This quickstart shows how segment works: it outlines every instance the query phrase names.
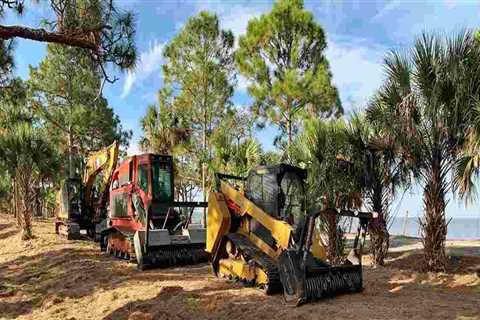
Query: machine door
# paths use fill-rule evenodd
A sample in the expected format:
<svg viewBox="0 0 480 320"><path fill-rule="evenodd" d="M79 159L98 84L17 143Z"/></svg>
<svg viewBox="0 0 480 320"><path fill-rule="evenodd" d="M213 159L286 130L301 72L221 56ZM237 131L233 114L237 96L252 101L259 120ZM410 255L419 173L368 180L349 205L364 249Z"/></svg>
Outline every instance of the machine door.
<svg viewBox="0 0 480 320"><path fill-rule="evenodd" d="M129 206L131 194L132 184L130 183L131 179L129 171L122 167L121 170L117 171L113 174L111 185L110 198L110 207L109 214L110 218L127 218L129 215Z"/></svg>
<svg viewBox="0 0 480 320"><path fill-rule="evenodd" d="M280 183L280 197L281 201L280 208L280 218L292 224L296 225L299 220L303 218L304 212L304 208L305 194L304 185L302 179L294 172L286 172L283 177Z"/></svg>
<svg viewBox="0 0 480 320"><path fill-rule="evenodd" d="M58 199L59 209L57 215L59 218L66 219L75 219L81 216L82 212L82 185L80 179L66 179L63 183L58 195Z"/></svg>
<svg viewBox="0 0 480 320"><path fill-rule="evenodd" d="M169 202L173 202L174 198L173 189L173 184L172 167L171 162L159 161L155 161L152 165L152 191L153 199L157 202L165 203Z"/></svg>

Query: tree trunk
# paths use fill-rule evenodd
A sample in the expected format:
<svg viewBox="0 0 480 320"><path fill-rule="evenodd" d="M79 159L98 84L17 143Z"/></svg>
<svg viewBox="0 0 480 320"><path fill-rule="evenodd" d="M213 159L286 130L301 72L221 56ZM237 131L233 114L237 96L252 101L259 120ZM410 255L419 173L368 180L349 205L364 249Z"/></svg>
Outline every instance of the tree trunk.
<svg viewBox="0 0 480 320"><path fill-rule="evenodd" d="M341 251L341 246L339 246L341 239L339 239L337 217L335 211L330 211L327 209L322 217L324 228L324 230L327 234L328 240L327 251L326 249L327 258L332 265L338 262L340 257L343 255L343 252L338 252Z"/></svg>
<svg viewBox="0 0 480 320"><path fill-rule="evenodd" d="M13 177L12 182L13 197L12 199L13 201L12 205L14 218L17 218L17 189L17 185L15 177Z"/></svg>
<svg viewBox="0 0 480 320"><path fill-rule="evenodd" d="M203 108L203 128L202 147L204 156L206 155L207 147L207 119L206 100L206 96L205 98L205 102ZM207 198L206 195L206 166L205 159L203 159L202 164L202 183L203 201L205 202ZM207 212L205 207L203 210L203 219L204 225L205 227L207 222L206 219Z"/></svg>
<svg viewBox="0 0 480 320"><path fill-rule="evenodd" d="M440 169L440 161L436 161L431 166L431 172L424 188L424 201L425 211L424 216L420 221L421 230L424 249L424 268L428 271L445 271L447 261L446 257L445 244L447 232L447 226L445 216L445 190L444 186L443 175Z"/></svg>
<svg viewBox="0 0 480 320"><path fill-rule="evenodd" d="M17 168L16 176L18 185L19 194L20 202L20 206L18 214L18 220L22 229L22 240L28 240L33 238L31 218L33 207L35 195L32 189L33 182L31 170L32 169L25 166Z"/></svg>
<svg viewBox="0 0 480 320"><path fill-rule="evenodd" d="M15 178L15 187L14 191L15 195L15 217L17 222L17 226L22 227L22 221L21 202L21 196L20 181L16 176Z"/></svg>
<svg viewBox="0 0 480 320"><path fill-rule="evenodd" d="M292 123L290 119L288 119L287 122L287 126L288 142L288 146L289 150L292 143L293 139L292 138Z"/></svg>
<svg viewBox="0 0 480 320"><path fill-rule="evenodd" d="M389 247L389 233L387 228L388 212L387 213L388 208L385 208L382 202L383 186L379 185L373 191L371 202L372 204L372 209L379 214L379 217L369 222L369 228L370 238L371 242L370 247L373 259L374 266L384 266L384 261L387 255Z"/></svg>
<svg viewBox="0 0 480 320"><path fill-rule="evenodd" d="M287 128L287 156L289 161L292 162L291 155L291 150L290 150L293 140L293 134L292 121L293 117L292 112L292 105L291 98L287 96L286 100L285 109L286 107L285 115L284 115L286 123Z"/></svg>

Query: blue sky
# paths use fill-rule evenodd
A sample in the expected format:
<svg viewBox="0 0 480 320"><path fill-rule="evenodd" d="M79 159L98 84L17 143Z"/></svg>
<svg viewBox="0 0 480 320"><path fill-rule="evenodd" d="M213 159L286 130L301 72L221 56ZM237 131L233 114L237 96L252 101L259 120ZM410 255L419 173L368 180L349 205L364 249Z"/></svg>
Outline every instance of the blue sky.
<svg viewBox="0 0 480 320"><path fill-rule="evenodd" d="M326 54L330 62L334 82L339 90L344 108L349 113L355 110L362 110L367 100L381 83L383 76L381 63L385 53L392 49L408 48L415 36L424 30L451 33L466 27L479 28L480 6L477 1L396 1L328 0L330 1L305 1L305 7L313 13L326 32L328 47ZM161 70L163 46L178 32L189 17L203 10L209 10L218 13L223 28L232 30L236 36L244 34L249 19L269 11L272 6L272 1L230 1L116 0L120 7L136 12L137 22L137 46L139 50L139 61L135 71L116 75L121 79L114 84L106 87L104 93L112 107L120 117L124 128L133 130L134 134L129 151L131 154L138 151L137 142L141 133L139 129L139 119L145 112L147 105L156 101L156 93L162 85L162 74ZM16 55L17 74L24 78L28 78L28 65L36 66L44 58L46 45L31 41L18 40ZM21 18L10 14L6 18L5 24L24 24L38 27L41 18L48 14L48 9L41 5L28 6L28 12ZM411 216L421 213L421 201L418 188L406 194L398 209L400 216L408 209ZM478 216L480 208L475 205L466 209L455 200L451 200L447 212L453 216ZM240 107L246 107L251 101L247 94L245 81L240 78L233 102ZM271 149L275 128L268 128L257 135L265 149Z"/></svg>

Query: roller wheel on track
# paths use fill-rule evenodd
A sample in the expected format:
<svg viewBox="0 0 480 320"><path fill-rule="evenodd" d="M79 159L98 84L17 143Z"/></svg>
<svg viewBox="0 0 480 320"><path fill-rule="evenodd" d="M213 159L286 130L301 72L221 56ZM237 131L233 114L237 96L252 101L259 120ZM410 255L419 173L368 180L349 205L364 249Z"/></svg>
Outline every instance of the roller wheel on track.
<svg viewBox="0 0 480 320"><path fill-rule="evenodd" d="M142 247L139 236L138 232L136 232L133 239L135 255L136 259L137 265L138 270L143 271L149 266L145 263Z"/></svg>

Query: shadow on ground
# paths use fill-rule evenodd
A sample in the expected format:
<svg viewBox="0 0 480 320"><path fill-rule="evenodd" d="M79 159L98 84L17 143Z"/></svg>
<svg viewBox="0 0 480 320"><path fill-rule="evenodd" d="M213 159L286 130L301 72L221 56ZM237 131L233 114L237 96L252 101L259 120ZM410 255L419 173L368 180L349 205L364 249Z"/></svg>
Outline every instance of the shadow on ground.
<svg viewBox="0 0 480 320"><path fill-rule="evenodd" d="M225 282L217 282L198 289L192 290L186 290L180 286L169 286L163 287L159 294L155 297L150 299L133 301L128 303L112 312L103 318L103 320L140 319L182 319L221 318L225 316L219 314L219 308L221 313L227 309L233 314L239 305L250 308L269 298L260 296L256 300L249 296L244 296L233 294L232 292L244 289L239 286L233 286Z"/></svg>
<svg viewBox="0 0 480 320"><path fill-rule="evenodd" d="M1 231L12 226L12 224L10 223L4 223L6 224L0 223L0 231Z"/></svg>
<svg viewBox="0 0 480 320"><path fill-rule="evenodd" d="M19 231L11 230L9 231L5 231L7 232L0 233L0 240L9 238L17 234L18 232Z"/></svg>

